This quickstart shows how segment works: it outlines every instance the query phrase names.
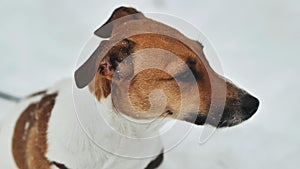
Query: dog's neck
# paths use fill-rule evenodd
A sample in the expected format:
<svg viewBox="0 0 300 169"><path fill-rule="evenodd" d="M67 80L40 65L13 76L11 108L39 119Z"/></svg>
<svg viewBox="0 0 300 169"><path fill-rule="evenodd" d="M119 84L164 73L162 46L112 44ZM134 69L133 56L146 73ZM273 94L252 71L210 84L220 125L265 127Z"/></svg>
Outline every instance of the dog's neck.
<svg viewBox="0 0 300 169"><path fill-rule="evenodd" d="M142 158L145 156L149 156L149 154L158 154L162 149L161 141L159 138L159 130L165 122L162 120L138 120L123 114L115 109L110 96L104 99L97 102L97 109L102 116L106 123L101 126L108 129L102 132L102 136L98 137L100 142L109 134L114 141L110 141L111 145L112 151L116 150L116 152L111 152L118 154L126 156L130 156L132 155L136 158ZM151 139L151 143L149 143L150 137L155 139Z"/></svg>
<svg viewBox="0 0 300 169"><path fill-rule="evenodd" d="M110 96L108 96L108 97L99 101L97 99L98 105L97 103L97 108L106 122L107 122L109 126L116 130L111 132L118 132L123 135L128 137L140 139L142 138L153 137L159 134L159 130L162 126L164 121L160 120L154 120L150 119L150 120L135 119L126 115L121 112L117 111L113 106L112 101Z"/></svg>

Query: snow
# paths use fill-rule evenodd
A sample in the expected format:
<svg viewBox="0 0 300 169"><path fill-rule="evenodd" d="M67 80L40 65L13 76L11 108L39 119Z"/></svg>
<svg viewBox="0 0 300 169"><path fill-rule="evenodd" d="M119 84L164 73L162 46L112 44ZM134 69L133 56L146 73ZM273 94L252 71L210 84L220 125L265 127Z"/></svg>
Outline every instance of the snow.
<svg viewBox="0 0 300 169"><path fill-rule="evenodd" d="M26 1L16 0L1 0L0 5L0 50L1 57L0 68L0 90L22 96L48 87L62 79L71 76L75 65L76 59L85 43L90 37L92 32L108 18L114 8L121 5L129 5L146 12L161 12L178 16L191 23L204 33L214 45L218 52L226 76L235 83L249 91L260 99L261 105L258 112L252 119L237 127L219 130L205 145L198 145L199 129L194 129L188 138L166 156L165 168L179 169L186 168L250 169L257 168L276 168L294 169L299 165L300 147L299 122L300 114L298 108L300 97L299 92L300 80L299 73L300 53L297 49L300 41L300 2L295 0L263 0L241 1L237 0L185 1L164 0L142 1L104 1L96 0L90 1L62 0L30 0ZM0 100L0 119L14 105Z"/></svg>

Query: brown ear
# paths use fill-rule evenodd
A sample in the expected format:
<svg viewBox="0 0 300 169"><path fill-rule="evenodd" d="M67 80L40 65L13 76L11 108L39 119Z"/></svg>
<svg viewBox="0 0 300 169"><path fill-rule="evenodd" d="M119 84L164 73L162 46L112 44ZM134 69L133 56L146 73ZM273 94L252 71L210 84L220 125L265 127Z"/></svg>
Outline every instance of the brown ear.
<svg viewBox="0 0 300 169"><path fill-rule="evenodd" d="M83 88L89 84L93 79L98 69L99 64L98 61L100 59L102 60L104 56L104 54L100 55L101 51L105 48L108 41L103 40L98 47L92 54L86 62L76 70L74 75L75 81L76 84L78 88Z"/></svg>
<svg viewBox="0 0 300 169"><path fill-rule="evenodd" d="M108 38L111 36L114 25L115 26L114 20L121 18L125 16L127 16L129 17L123 18L125 19L120 22L125 22L132 19L138 19L144 17L142 13L133 8L127 7L120 7L116 9L115 9L111 16L106 23L105 23L98 29L94 32L94 34L102 38ZM128 16L129 14L130 16Z"/></svg>
<svg viewBox="0 0 300 169"><path fill-rule="evenodd" d="M89 84L94 78L97 72L99 72L101 76L111 81L113 74L120 64L121 65L120 72L123 77L131 75L133 70L132 68L128 68L128 66L132 66L131 59L126 59L124 64L122 61L130 55L133 51L135 43L127 39L123 39L117 43L107 52L103 52L103 49L107 47L108 41L102 41L99 46L85 63L75 71L75 75L74 76L76 84L78 88L83 88ZM126 68L123 66L127 66Z"/></svg>
<svg viewBox="0 0 300 169"><path fill-rule="evenodd" d="M124 78L126 78L133 74L132 60L130 56L130 58L127 57L129 56L134 52L133 49L135 44L133 41L126 39L122 39L124 40L120 41L111 48L108 53L103 59L100 64L99 69L98 69L101 76L109 80L110 80L114 77L113 76L119 79ZM116 70L118 70L116 74L115 73Z"/></svg>

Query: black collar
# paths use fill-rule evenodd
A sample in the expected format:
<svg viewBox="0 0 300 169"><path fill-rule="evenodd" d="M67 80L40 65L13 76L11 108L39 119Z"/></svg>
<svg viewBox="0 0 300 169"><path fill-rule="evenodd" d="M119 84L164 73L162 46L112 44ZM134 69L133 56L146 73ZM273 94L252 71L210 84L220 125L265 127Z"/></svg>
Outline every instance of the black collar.
<svg viewBox="0 0 300 169"><path fill-rule="evenodd" d="M145 169L155 169L159 167L162 163L164 158L164 154L162 149L161 153L153 160L151 161L150 162Z"/></svg>
<svg viewBox="0 0 300 169"><path fill-rule="evenodd" d="M151 161L150 162L145 169L155 169L159 167L162 163L164 158L164 154L162 149L161 153L153 160ZM54 161L54 162L51 163L57 167L57 168L62 169L69 169L69 168L65 166L65 165Z"/></svg>
<svg viewBox="0 0 300 169"><path fill-rule="evenodd" d="M51 163L57 167L57 168L62 169L70 169L65 166L65 165L54 161L54 162Z"/></svg>

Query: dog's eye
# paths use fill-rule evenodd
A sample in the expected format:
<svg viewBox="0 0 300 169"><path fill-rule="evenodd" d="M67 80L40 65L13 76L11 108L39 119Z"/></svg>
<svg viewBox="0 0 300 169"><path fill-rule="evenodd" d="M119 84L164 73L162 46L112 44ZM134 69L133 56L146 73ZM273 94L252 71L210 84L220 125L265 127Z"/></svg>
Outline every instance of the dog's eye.
<svg viewBox="0 0 300 169"><path fill-rule="evenodd" d="M192 70L191 72L188 68L188 70L186 70L183 72L175 76L174 79L180 81L185 82L189 82L194 81L192 80L196 78L194 76L192 72Z"/></svg>

